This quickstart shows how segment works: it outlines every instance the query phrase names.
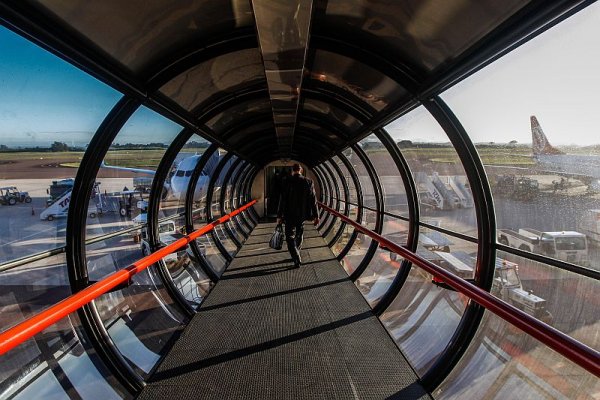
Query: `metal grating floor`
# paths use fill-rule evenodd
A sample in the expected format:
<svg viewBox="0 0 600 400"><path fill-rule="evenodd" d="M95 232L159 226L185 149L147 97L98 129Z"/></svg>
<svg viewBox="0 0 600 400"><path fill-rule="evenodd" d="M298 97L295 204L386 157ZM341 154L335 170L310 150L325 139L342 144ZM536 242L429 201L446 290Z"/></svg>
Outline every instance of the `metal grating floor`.
<svg viewBox="0 0 600 400"><path fill-rule="evenodd" d="M314 227L307 222L302 253L304 265L293 270L289 252L269 249L268 242L275 225L271 222L258 225L184 332L153 375L137 399L422 399L431 399L417 381L417 377L360 294Z"/></svg>

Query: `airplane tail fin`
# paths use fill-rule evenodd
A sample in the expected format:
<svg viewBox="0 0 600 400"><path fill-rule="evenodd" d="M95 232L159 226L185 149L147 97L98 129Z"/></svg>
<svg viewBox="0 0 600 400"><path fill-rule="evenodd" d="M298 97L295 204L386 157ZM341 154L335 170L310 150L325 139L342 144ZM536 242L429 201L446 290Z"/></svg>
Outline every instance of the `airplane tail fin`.
<svg viewBox="0 0 600 400"><path fill-rule="evenodd" d="M535 116L531 116L530 119L531 123L532 141L532 149L534 155L550 155L565 154L565 153L557 149L550 144L539 123Z"/></svg>

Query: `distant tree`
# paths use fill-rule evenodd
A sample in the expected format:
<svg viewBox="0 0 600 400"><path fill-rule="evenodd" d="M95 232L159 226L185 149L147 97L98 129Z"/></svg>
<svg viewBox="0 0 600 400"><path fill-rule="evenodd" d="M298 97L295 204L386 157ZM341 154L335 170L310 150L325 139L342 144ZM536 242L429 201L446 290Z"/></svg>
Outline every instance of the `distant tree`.
<svg viewBox="0 0 600 400"><path fill-rule="evenodd" d="M0 144L0 151L4 151L8 150L8 146L2 144L1 146Z"/></svg>
<svg viewBox="0 0 600 400"><path fill-rule="evenodd" d="M518 142L515 140L511 140L509 143L509 145L516 145Z"/></svg>
<svg viewBox="0 0 600 400"><path fill-rule="evenodd" d="M397 143L397 144L399 148L408 148L413 147L413 144L411 140L402 140Z"/></svg>
<svg viewBox="0 0 600 400"><path fill-rule="evenodd" d="M56 141L51 144L50 149L53 152L62 152L69 151L69 148L67 144L62 142L61 142Z"/></svg>

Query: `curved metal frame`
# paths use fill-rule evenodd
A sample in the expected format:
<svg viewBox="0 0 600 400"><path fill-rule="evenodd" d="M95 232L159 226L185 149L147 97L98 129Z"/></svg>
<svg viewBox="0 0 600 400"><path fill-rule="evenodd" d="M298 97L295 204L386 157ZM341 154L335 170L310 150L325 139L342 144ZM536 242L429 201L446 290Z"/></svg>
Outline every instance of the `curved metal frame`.
<svg viewBox="0 0 600 400"><path fill-rule="evenodd" d="M445 131L457 152L467 175L476 206L478 229L478 244L477 265L475 269L475 285L489 292L491 288L494 275L496 251L496 230L495 215L491 191L482 162L473 144L461 124L445 103L437 96L424 103L427 109ZM449 343L430 368L422 377L422 382L425 388L431 391L438 386L447 377L457 364L471 343L477 331L484 314L485 308L474 302L469 302L457 327Z"/></svg>
<svg viewBox="0 0 600 400"><path fill-rule="evenodd" d="M248 163L243 160L236 172L232 182L232 188L229 201L232 208L237 206L239 200L235 197L239 192L239 186L241 181L241 177L244 171L247 167ZM252 228L242 215L243 213L236 216L235 222L241 227L244 232L244 236L248 237L252 231Z"/></svg>
<svg viewBox="0 0 600 400"><path fill-rule="evenodd" d="M250 194L250 189L259 170L255 166L251 165L248 174L244 183L242 195L243 197L240 199L244 202L251 197ZM252 230L258 223L258 219L259 219L258 215L254 209L254 207L250 207L247 211L248 211L248 216L252 221L253 225Z"/></svg>
<svg viewBox="0 0 600 400"><path fill-rule="evenodd" d="M242 159L236 156L235 160L228 170L223 180L223 186L221 190L220 195L219 205L221 214L224 215L227 213L225 206L226 197L227 193L231 194L233 187L230 181L233 174L236 170L241 164ZM235 218L228 221L224 225L226 229L230 235L235 236L236 240L235 240L238 245L238 250L241 248L242 244L239 240L234 232L231 228L230 223L235 225L235 229L245 240L247 237L245 231L241 227ZM231 185L231 188L228 192L228 189ZM224 186L225 190L222 190Z"/></svg>
<svg viewBox="0 0 600 400"><path fill-rule="evenodd" d="M183 129L177 136L167 149L160 162L153 180L148 202L147 217L147 228L148 242L151 253L157 250L161 247L158 225L158 216L165 182L172 166L181 149L194 133L194 132L188 129ZM177 287L164 261L160 260L157 264L159 274L164 285L165 289L182 309L187 316L190 317L195 314L195 310ZM203 270L205 269L203 265L197 265Z"/></svg>
<svg viewBox="0 0 600 400"><path fill-rule="evenodd" d="M252 196L250 194L252 185L259 171L260 170L251 164L250 172L244 186L243 199L244 202ZM259 221L259 217L253 206L248 209L248 215L252 220L254 225L253 228L257 225Z"/></svg>
<svg viewBox="0 0 600 400"><path fill-rule="evenodd" d="M221 171L233 155L233 153L228 153L222 157L213 172L207 188L206 196L205 213L207 221L211 221L213 218L212 212L213 202L213 194L216 183L220 176ZM213 230L210 235L219 250L223 255L229 264L234 259L221 241L217 233ZM234 242L238 248L237 241Z"/></svg>
<svg viewBox="0 0 600 400"><path fill-rule="evenodd" d="M244 165L243 164L236 178L236 183L234 192L232 193L232 197L235 205L240 204L241 202L241 195L246 177L250 170L252 164L248 163ZM246 213L239 214L241 223L246 226L251 233L254 228L254 226L249 220Z"/></svg>
<svg viewBox="0 0 600 400"><path fill-rule="evenodd" d="M89 144L88 149L84 154L74 182L67 220L66 245L66 257L69 279L72 292L76 293L90 285L88 276L85 237L88 204L93 190L93 185L102 161L111 144L129 118L140 107L141 102L124 96L112 109L101 124ZM106 366L125 388L134 393L142 389L145 384L143 379L122 355L108 333L93 301L78 310L78 315L92 345Z"/></svg>
<svg viewBox="0 0 600 400"><path fill-rule="evenodd" d="M244 170L242 178L240 182L239 190L237 194L238 196L238 201L241 205L245 199L247 195L247 190L248 180L249 182L252 175L254 167L250 164L248 164L247 168ZM249 212L247 213L242 213L240 214L252 231L256 225L257 221L254 219L254 215Z"/></svg>
<svg viewBox="0 0 600 400"><path fill-rule="evenodd" d="M359 179L353 166L343 153L337 153L338 156L349 172L354 185L356 190L358 207L356 221L360 224L362 224L363 214L363 200L362 187ZM348 242L342 251L338 254L337 259L340 261L345 257L352 247L358 236L359 232L355 229L349 239Z"/></svg>
<svg viewBox="0 0 600 400"><path fill-rule="evenodd" d="M322 163L321 166L326 174L328 174L331 181L333 183L333 187L335 191L335 196L333 196L332 200L335 200L335 210L339 212L340 210L341 202L339 198L340 196L340 189L338 183L333 174L327 163ZM335 224L336 219L335 215L331 220L330 224L326 227L322 235L325 239L330 232L333 228Z"/></svg>
<svg viewBox="0 0 600 400"><path fill-rule="evenodd" d="M375 227L373 231L379 234L382 232L383 224L383 211L385 206L383 197L382 188L376 172L372 164L360 146L354 144L352 148L364 165L371 180L373 186L377 210ZM377 242L372 241L368 250L360 264L357 267L350 276L351 280L355 282L366 269L371 261L377 250L378 246Z"/></svg>
<svg viewBox="0 0 600 400"><path fill-rule="evenodd" d="M406 160L393 140L385 130L381 129L376 131L375 133L386 149L394 162L399 173L402 178L407 198L409 217L409 225L408 236L406 246L410 251L416 251L418 239L419 227L419 204L417 194L417 187L413 177L412 173ZM399 270L390 286L386 292L373 308L373 312L379 316L387 309L396 297L410 274L411 264L408 260L404 259L401 264Z"/></svg>
<svg viewBox="0 0 600 400"><path fill-rule="evenodd" d="M332 159L328 160L338 175L341 183L344 195L344 215L349 216L349 199L350 194L348 185L344 177L341 169L337 163ZM328 243L328 247L332 247L335 242L340 238L347 223L342 220L340 226L337 231L332 238Z"/></svg>
<svg viewBox="0 0 600 400"><path fill-rule="evenodd" d="M209 159L215 151L218 151L218 144L211 144L203 153L191 174L185 198L185 223L186 233L194 232L193 211L194 197L197 184L202 171L206 165ZM220 279L217 273L212 267L208 260L204 260L208 266L206 271L207 275L212 282L215 283ZM204 259L204 258L196 241L194 240L189 244L193 254L198 259Z"/></svg>
<svg viewBox="0 0 600 400"><path fill-rule="evenodd" d="M330 206L331 198L329 191L329 186L318 166L314 166L312 170L318 181L321 189L321 194L322 202L326 203ZM325 212L322 208L319 212L320 223L317 227L318 230L324 223L326 216Z"/></svg>
<svg viewBox="0 0 600 400"><path fill-rule="evenodd" d="M329 207L333 206L333 196L332 185L325 173L321 169L320 165L313 167L313 171L317 177L318 176L324 184L325 188L327 203L326 203ZM324 216L321 220L317 227L320 233L327 221L334 218L329 218L329 216Z"/></svg>

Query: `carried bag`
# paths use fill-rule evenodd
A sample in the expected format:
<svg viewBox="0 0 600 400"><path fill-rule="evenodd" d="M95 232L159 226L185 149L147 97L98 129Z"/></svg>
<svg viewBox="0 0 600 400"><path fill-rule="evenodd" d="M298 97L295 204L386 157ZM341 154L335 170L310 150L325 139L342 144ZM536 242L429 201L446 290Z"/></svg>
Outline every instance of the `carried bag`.
<svg viewBox="0 0 600 400"><path fill-rule="evenodd" d="M276 227L274 232L271 238L269 243L269 247L270 247L277 250L281 250L283 245L284 238L284 234L282 224L278 224Z"/></svg>

